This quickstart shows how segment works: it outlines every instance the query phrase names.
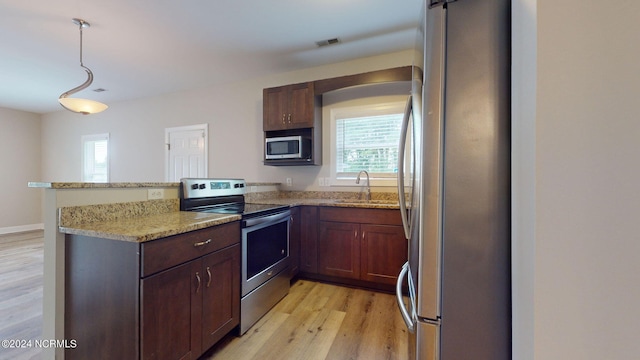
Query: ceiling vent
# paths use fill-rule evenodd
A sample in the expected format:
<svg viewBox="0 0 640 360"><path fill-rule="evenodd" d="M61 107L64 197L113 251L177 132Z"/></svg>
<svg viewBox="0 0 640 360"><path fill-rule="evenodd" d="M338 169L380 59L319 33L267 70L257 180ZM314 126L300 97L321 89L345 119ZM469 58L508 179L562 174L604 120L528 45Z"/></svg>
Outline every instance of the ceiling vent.
<svg viewBox="0 0 640 360"><path fill-rule="evenodd" d="M318 47L323 47L325 46L337 44L341 42L339 38L333 38L331 39L317 41L316 44Z"/></svg>

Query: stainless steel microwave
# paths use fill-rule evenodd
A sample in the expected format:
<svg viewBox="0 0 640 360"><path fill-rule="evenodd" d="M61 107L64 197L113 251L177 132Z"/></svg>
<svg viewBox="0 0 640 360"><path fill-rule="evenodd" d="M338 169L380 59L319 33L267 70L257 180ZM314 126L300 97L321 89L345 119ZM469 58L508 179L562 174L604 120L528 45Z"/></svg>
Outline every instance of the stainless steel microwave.
<svg viewBox="0 0 640 360"><path fill-rule="evenodd" d="M305 159L311 157L311 140L309 137L301 136L286 136L284 137L269 137L265 139L265 159Z"/></svg>

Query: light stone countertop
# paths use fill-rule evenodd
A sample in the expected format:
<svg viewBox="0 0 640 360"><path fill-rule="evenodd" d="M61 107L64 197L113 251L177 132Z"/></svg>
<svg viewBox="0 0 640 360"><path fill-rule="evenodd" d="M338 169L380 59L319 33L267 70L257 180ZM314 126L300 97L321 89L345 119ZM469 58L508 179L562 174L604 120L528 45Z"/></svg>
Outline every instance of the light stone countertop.
<svg viewBox="0 0 640 360"><path fill-rule="evenodd" d="M92 222L67 226L60 226L58 230L62 233L80 235L132 242L144 242L222 224L235 221L240 220L240 215L232 215L179 211L110 221Z"/></svg>
<svg viewBox="0 0 640 360"><path fill-rule="evenodd" d="M143 242L214 226L241 219L240 215L219 214L179 211L179 199L162 199L133 202L100 204L93 205L64 207L59 209L58 229L61 233L81 235L133 242ZM396 194L376 194L372 200L367 201L359 199L359 193L285 192L260 192L246 195L247 203L295 206L307 205L314 206L324 206L348 208L388 209L400 209ZM72 186L69 182L64 184Z"/></svg>
<svg viewBox="0 0 640 360"><path fill-rule="evenodd" d="M311 198L267 198L265 199L253 199L249 201L250 203L261 204L283 205L296 206L306 205L311 206L328 206L333 207L356 208L387 209L399 209L398 201L388 200L372 200L368 201L355 199L333 199Z"/></svg>
<svg viewBox="0 0 640 360"><path fill-rule="evenodd" d="M196 212L173 211L164 213L119 219L62 225L58 226L61 233L87 236L133 242L144 242L235 221L240 220L241 215L232 215ZM271 198L259 200L252 200L251 203L296 206L306 205L351 208L398 209L398 203L386 200L378 200L364 201L352 199L323 199L295 198Z"/></svg>
<svg viewBox="0 0 640 360"><path fill-rule="evenodd" d="M137 188L160 187L179 187L181 183L177 182L168 183L166 182L126 182L104 183L78 182L28 182L28 187L33 188L58 189L73 189L96 188Z"/></svg>
<svg viewBox="0 0 640 360"><path fill-rule="evenodd" d="M181 182L119 182L103 183L81 182L40 182L32 181L27 184L30 188L61 189L72 189L95 188L137 188L160 187L181 187ZM281 183L269 182L247 182L245 186L267 186L265 185L276 186Z"/></svg>

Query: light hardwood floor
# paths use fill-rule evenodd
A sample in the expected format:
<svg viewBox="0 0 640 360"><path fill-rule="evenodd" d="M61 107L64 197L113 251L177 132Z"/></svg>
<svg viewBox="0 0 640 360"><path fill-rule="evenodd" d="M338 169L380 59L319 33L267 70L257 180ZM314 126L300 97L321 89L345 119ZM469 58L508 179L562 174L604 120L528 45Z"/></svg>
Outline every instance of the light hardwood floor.
<svg viewBox="0 0 640 360"><path fill-rule="evenodd" d="M293 284L289 294L242 337L229 335L202 357L201 360L239 360L260 359L265 360L332 359L406 359L408 333L397 308L394 295L303 280L299 280ZM0 236L0 339L41 339L42 316L43 235L42 231ZM40 359L40 349L0 349L0 359Z"/></svg>
<svg viewBox="0 0 640 360"><path fill-rule="evenodd" d="M41 339L42 333L42 295L43 273L43 231L33 231L23 233L7 235L0 235L0 315L0 340L10 339L25 340ZM0 359L40 359L40 349L34 348L19 348L9 349L0 347Z"/></svg>
<svg viewBox="0 0 640 360"><path fill-rule="evenodd" d="M242 337L228 336L205 355L203 359L214 360L237 359L328 359L408 359L407 330L399 313L394 295L303 280L298 280L292 287L289 294L268 313Z"/></svg>

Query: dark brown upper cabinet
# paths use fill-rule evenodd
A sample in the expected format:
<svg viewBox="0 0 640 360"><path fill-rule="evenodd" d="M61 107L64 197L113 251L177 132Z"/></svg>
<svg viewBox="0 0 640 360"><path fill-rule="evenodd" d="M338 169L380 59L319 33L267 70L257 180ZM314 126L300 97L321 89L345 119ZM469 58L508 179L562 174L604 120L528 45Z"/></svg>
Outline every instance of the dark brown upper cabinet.
<svg viewBox="0 0 640 360"><path fill-rule="evenodd" d="M311 128L316 125L315 112L316 107L321 107L321 99L314 96L314 86L312 82L303 83L264 89L263 94L264 107L263 108L263 117L264 121L263 126L263 131L271 131L306 128Z"/></svg>

